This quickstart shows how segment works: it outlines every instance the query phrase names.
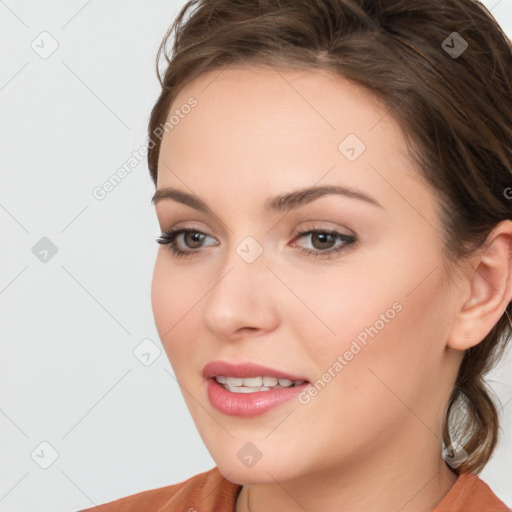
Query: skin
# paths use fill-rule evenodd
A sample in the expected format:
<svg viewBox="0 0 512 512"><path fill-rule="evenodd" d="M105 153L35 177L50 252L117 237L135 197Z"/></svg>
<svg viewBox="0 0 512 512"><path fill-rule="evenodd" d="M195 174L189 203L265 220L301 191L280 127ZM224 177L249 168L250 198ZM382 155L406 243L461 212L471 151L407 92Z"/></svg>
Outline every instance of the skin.
<svg viewBox="0 0 512 512"><path fill-rule="evenodd" d="M214 213L206 214L169 199L155 205L160 229L194 227L209 234L200 244L182 235L175 240L180 249L201 253L180 259L173 256L168 246L159 246L153 275L152 302L156 326L197 429L221 472L231 481L244 485L237 502L237 511L432 511L458 479L441 457L441 433L444 411L465 349L481 341L499 319L511 298L510 261L511 222L503 222L492 232L484 249L447 276L443 262L436 198L413 167L398 125L368 93L339 77L320 71L302 71L233 66L201 75L182 90L171 107L177 108L193 96L199 104L162 138L157 189L172 186L201 197ZM224 415L210 405L201 371L209 361L257 362L317 381L347 349L360 332L373 325L397 300L403 307L306 406L294 399L252 419ZM329 194L290 212L266 213L263 206L267 198L307 186L335 184L356 188L374 197L383 208L352 198ZM297 237L296 229L334 229L357 237L357 243L327 258L300 254L301 247L321 253L345 243L337 238L329 244L310 235ZM337 148L350 132L363 141L367 149L352 163ZM256 239L264 252L252 263L245 262L235 250L247 235ZM263 457L249 469L236 456L247 442L254 443Z"/></svg>

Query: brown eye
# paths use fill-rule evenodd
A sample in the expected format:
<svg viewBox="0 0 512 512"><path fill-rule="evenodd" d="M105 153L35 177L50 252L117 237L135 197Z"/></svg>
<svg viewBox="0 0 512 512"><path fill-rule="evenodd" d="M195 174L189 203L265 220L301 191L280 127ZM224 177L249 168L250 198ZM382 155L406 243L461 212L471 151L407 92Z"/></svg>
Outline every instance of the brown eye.
<svg viewBox="0 0 512 512"><path fill-rule="evenodd" d="M200 249L204 238L210 235L199 230L191 229L184 229L175 230L171 229L166 231L156 240L159 244L168 245L173 255L177 257L196 255L199 255L201 251L193 249ZM183 235L185 249L180 249L177 245L176 240L180 235Z"/></svg>
<svg viewBox="0 0 512 512"><path fill-rule="evenodd" d="M311 240L316 249L322 250L323 249L327 249L331 248L336 239L331 233L323 232L313 232Z"/></svg>
<svg viewBox="0 0 512 512"><path fill-rule="evenodd" d="M184 236L183 239L185 241L185 245L189 248L199 248L205 236L204 234L197 232L192 231L188 231L183 233Z"/></svg>
<svg viewBox="0 0 512 512"><path fill-rule="evenodd" d="M317 229L318 230L309 230L305 231L299 230L297 239L311 237L311 241L312 249L306 248L301 248L301 253L317 257L330 257L334 254L346 249L353 245L356 241L356 237L337 232L337 231ZM336 240L343 242L333 248L333 244L335 244Z"/></svg>

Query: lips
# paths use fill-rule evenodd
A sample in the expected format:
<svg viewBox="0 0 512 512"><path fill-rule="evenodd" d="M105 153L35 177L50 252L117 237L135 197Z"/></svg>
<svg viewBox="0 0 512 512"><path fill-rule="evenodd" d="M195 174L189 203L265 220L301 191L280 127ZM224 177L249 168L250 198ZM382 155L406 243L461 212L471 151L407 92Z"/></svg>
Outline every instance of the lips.
<svg viewBox="0 0 512 512"><path fill-rule="evenodd" d="M292 381L297 381L301 380L308 381L304 376L296 375L280 370L255 363L249 362L236 364L223 361L214 361L207 364L203 369L203 376L205 379L209 379L219 375L230 377L246 378L262 376L270 376L284 379L288 379Z"/></svg>

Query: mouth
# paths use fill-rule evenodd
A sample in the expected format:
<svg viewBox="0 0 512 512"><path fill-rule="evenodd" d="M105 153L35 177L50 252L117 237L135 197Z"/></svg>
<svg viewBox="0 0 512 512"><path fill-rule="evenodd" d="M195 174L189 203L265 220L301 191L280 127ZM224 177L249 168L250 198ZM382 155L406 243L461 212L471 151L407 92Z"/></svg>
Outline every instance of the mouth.
<svg viewBox="0 0 512 512"><path fill-rule="evenodd" d="M248 417L259 415L294 398L311 383L304 377L299 376L280 370L253 363L234 364L222 361L215 361L206 365L203 370L203 376L207 382L206 390L209 400L213 407L224 414L231 416Z"/></svg>

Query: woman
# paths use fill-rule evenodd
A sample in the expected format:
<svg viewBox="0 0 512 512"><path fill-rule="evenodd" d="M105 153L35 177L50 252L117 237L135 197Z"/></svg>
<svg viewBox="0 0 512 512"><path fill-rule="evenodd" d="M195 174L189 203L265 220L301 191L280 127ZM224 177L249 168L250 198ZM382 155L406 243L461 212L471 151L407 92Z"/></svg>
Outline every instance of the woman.
<svg viewBox="0 0 512 512"><path fill-rule="evenodd" d="M498 412L482 377L500 358L510 335L512 208L512 56L511 44L485 7L471 0L285 0L279 1L195 0L187 3L164 38L156 62L174 33L174 46L149 123L148 164L156 190L153 200L162 234L152 282L152 303L157 329L200 435L216 463L216 468L177 484L132 495L98 507L103 511L316 511L485 512L510 510L478 476L499 441Z"/></svg>

